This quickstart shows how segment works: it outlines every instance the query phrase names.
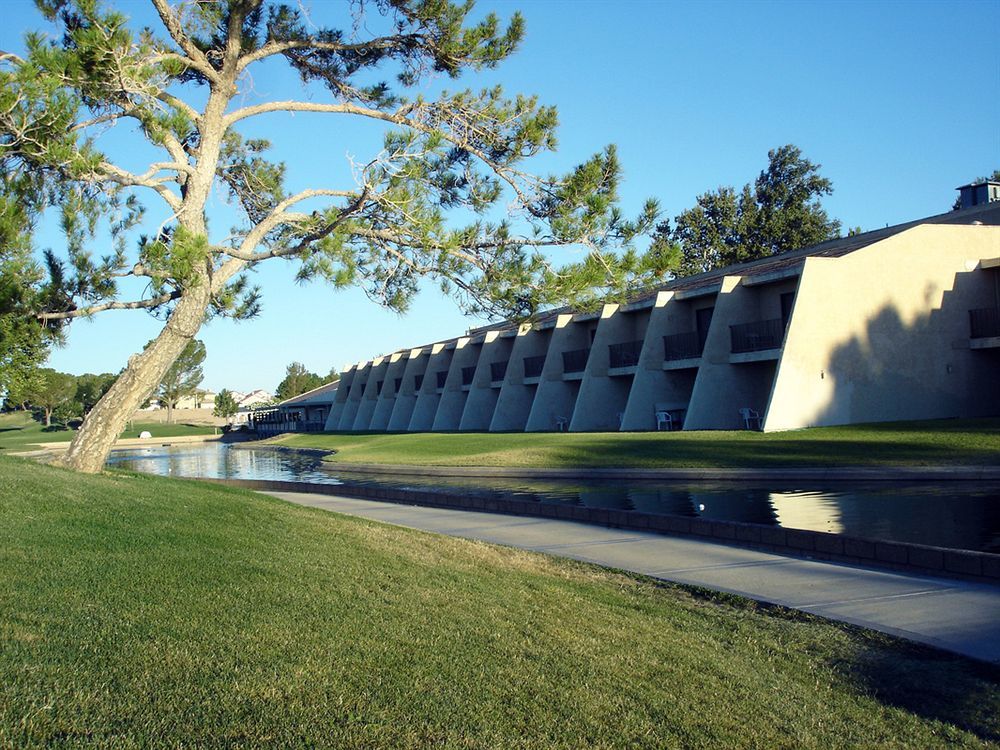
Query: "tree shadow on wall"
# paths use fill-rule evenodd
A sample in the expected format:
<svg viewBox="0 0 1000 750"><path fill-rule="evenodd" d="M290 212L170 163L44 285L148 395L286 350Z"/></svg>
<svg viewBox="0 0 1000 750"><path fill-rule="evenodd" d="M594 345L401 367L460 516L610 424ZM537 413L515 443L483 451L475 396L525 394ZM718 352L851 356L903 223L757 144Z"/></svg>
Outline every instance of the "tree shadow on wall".
<svg viewBox="0 0 1000 750"><path fill-rule="evenodd" d="M956 273L954 288L944 292L939 307L936 302L939 293L929 284L923 295L927 312L905 322L896 307L887 305L870 318L862 331L834 349L821 376L834 379L834 394L826 408L815 417L815 424L853 424L882 421L1000 415L1000 348L970 350L969 306L990 304L991 292L981 272Z"/></svg>

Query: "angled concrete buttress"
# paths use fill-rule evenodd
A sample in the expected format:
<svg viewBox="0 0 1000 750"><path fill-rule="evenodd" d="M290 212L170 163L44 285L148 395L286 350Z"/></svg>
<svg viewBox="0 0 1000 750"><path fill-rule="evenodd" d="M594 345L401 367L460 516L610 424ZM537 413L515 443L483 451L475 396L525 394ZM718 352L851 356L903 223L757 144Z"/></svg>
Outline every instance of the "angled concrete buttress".
<svg viewBox="0 0 1000 750"><path fill-rule="evenodd" d="M349 431L353 429L353 425L355 420L368 378L371 372L372 361L366 361L357 365L355 369L355 376L351 384L346 402L337 429L341 431Z"/></svg>
<svg viewBox="0 0 1000 750"><path fill-rule="evenodd" d="M609 304L602 309L600 323L596 333L570 426L570 431L619 431L622 427L624 414L650 314L649 306L632 307Z"/></svg>
<svg viewBox="0 0 1000 750"><path fill-rule="evenodd" d="M534 328L529 325L522 325L514 342L504 380L490 427L490 431L524 431L537 391L552 335L552 326Z"/></svg>
<svg viewBox="0 0 1000 750"><path fill-rule="evenodd" d="M525 429L529 431L548 431L567 430L575 408L592 341L599 323L599 316L592 314L577 315L571 314L557 315L552 331L548 351Z"/></svg>
<svg viewBox="0 0 1000 750"><path fill-rule="evenodd" d="M479 343L474 343L471 337L463 337L456 340L450 368L431 429L435 431L453 431L459 429L470 386L463 384L463 375L466 370L474 375L482 348L481 337Z"/></svg>
<svg viewBox="0 0 1000 750"><path fill-rule="evenodd" d="M486 331L476 369L459 426L462 431L487 431L494 414L500 390L513 345L516 329Z"/></svg>
<svg viewBox="0 0 1000 750"><path fill-rule="evenodd" d="M430 346L412 349L408 352L407 363L402 376L401 386L396 396L394 406L388 424L388 431L403 431L408 430L417 399L417 393L422 386L429 357Z"/></svg>
<svg viewBox="0 0 1000 750"><path fill-rule="evenodd" d="M352 365L342 373L330 412L326 421L324 428L325 431L333 431L337 430L347 401L351 386L357 373L358 365Z"/></svg>
<svg viewBox="0 0 1000 750"><path fill-rule="evenodd" d="M383 386L376 400L376 404L368 430L383 431L388 429L390 419L395 405L399 390L403 387L403 376L408 360L409 350L396 352L389 356L389 363L386 370Z"/></svg>
<svg viewBox="0 0 1000 750"><path fill-rule="evenodd" d="M407 430L413 432L429 431L433 428L435 419L448 378L457 339L450 342L435 343L430 347L422 386L417 393L412 415Z"/></svg>
<svg viewBox="0 0 1000 750"><path fill-rule="evenodd" d="M378 397L384 385L386 372L389 364L389 357L381 356L373 359L371 369L361 398L358 405L357 414L351 429L355 431L365 431L369 429L374 412Z"/></svg>

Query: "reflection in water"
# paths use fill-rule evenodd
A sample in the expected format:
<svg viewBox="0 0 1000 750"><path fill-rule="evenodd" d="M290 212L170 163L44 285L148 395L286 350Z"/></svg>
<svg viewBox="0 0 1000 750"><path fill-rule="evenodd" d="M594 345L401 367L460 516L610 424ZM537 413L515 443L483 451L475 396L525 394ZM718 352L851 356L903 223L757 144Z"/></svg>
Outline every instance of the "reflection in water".
<svg viewBox="0 0 1000 750"><path fill-rule="evenodd" d="M842 521L842 508L839 501L845 498L841 492L836 496L820 491L793 491L789 492L768 492L770 505L773 509L778 525L788 528L805 529L835 533L845 533Z"/></svg>
<svg viewBox="0 0 1000 750"><path fill-rule="evenodd" d="M115 452L108 463L138 471L166 476L281 480L310 483L363 485L482 494L500 493L540 502L577 504L592 508L615 509L745 522L1000 553L1000 485L965 483L896 485L884 482L850 485L843 483L824 488L753 484L638 481L570 481L442 477L397 477L354 473L336 474L336 466L327 466L317 454L211 443L194 446L155 447Z"/></svg>

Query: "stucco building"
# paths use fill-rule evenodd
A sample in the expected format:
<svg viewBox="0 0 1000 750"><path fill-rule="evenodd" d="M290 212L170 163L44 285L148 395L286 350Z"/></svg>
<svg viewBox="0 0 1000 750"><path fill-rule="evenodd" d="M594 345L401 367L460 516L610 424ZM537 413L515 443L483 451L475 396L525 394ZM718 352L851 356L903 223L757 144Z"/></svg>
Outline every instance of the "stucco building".
<svg viewBox="0 0 1000 750"><path fill-rule="evenodd" d="M345 368L325 425L326 430L485 431L712 429L756 428L774 430L879 421L1000 415L1000 184L963 186L960 210L670 282L623 305L611 304L596 312L553 311L530 325L500 324L469 331L466 335L393 353Z"/></svg>

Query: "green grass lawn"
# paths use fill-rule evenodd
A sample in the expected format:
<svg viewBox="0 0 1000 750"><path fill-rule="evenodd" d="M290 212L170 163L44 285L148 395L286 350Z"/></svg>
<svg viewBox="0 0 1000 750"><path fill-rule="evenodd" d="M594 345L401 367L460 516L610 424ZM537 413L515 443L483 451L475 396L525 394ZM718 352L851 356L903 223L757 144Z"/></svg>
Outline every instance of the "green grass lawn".
<svg viewBox="0 0 1000 750"><path fill-rule="evenodd" d="M45 428L43 424L32 419L30 415L22 412L8 414L0 414L0 451L32 450L42 443L66 441L71 440L76 431L60 426ZM136 438L143 430L147 430L156 438L173 437L187 435L211 435L218 429L208 425L148 423L134 422L121 436L127 438Z"/></svg>
<svg viewBox="0 0 1000 750"><path fill-rule="evenodd" d="M824 428L775 433L713 431L641 433L535 433L301 434L276 438L276 442L293 447L310 447L337 451L329 460L342 463L576 468L581 467L627 467L650 468L705 467L794 467L969 464L976 465L1000 465L1000 419L982 419L892 423Z"/></svg>
<svg viewBox="0 0 1000 750"><path fill-rule="evenodd" d="M719 595L714 596L574 562L345 517L223 487L122 473L88 477L18 459L0 459L0 747L268 746L525 748L660 747L790 748L992 746L1000 740L1000 674L996 669L864 631Z"/></svg>

